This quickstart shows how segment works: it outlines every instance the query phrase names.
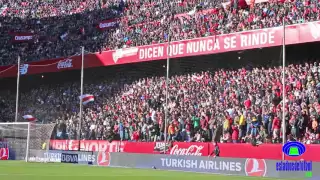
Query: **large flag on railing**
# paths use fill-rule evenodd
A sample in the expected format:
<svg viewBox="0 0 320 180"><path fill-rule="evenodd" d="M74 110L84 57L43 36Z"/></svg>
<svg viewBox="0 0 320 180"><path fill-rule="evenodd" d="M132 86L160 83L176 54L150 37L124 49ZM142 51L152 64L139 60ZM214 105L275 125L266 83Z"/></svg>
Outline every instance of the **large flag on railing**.
<svg viewBox="0 0 320 180"><path fill-rule="evenodd" d="M22 117L26 120L31 121L29 122L33 121L36 121L37 119L31 115L25 115Z"/></svg>
<svg viewBox="0 0 320 180"><path fill-rule="evenodd" d="M89 102L93 102L94 100L94 96L90 94L86 94L78 97L81 99L82 99L83 104L85 105L89 103Z"/></svg>

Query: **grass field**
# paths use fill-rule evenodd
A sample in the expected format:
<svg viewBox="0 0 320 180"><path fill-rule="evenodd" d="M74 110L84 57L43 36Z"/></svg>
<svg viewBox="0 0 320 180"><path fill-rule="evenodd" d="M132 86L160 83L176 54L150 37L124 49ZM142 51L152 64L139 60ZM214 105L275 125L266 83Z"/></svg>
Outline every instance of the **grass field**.
<svg viewBox="0 0 320 180"><path fill-rule="evenodd" d="M140 169L118 168L102 167L79 165L66 164L38 163L27 163L19 161L0 161L0 180L94 180L98 179L105 180L144 180L142 179L151 180L277 180L270 178L246 177L205 174L186 172L167 171L148 169Z"/></svg>

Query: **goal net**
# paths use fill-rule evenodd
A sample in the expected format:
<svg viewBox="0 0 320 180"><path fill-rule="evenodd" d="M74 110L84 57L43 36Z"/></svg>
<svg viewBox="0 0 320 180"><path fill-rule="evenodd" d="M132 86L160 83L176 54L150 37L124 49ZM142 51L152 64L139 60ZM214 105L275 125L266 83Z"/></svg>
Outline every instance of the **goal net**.
<svg viewBox="0 0 320 180"><path fill-rule="evenodd" d="M30 122L26 122L24 123L0 123L0 141L6 142L10 151L14 153L16 160L24 160L28 161L29 155L30 150L41 150L44 143L49 144L52 132L56 124L38 124Z"/></svg>

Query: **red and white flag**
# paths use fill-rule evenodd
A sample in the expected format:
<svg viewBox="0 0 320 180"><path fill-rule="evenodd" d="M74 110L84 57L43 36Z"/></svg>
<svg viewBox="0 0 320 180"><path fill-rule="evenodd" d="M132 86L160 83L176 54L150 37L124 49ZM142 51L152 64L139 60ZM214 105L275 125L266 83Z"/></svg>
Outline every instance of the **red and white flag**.
<svg viewBox="0 0 320 180"><path fill-rule="evenodd" d="M31 115L25 115L22 117L26 120L31 121L36 121L37 119Z"/></svg>
<svg viewBox="0 0 320 180"><path fill-rule="evenodd" d="M192 81L200 82L203 78L203 75L199 76L195 75L192 76Z"/></svg>
<svg viewBox="0 0 320 180"><path fill-rule="evenodd" d="M84 105L88 104L89 102L93 102L94 100L94 96L90 94L86 94L78 97L81 98Z"/></svg>

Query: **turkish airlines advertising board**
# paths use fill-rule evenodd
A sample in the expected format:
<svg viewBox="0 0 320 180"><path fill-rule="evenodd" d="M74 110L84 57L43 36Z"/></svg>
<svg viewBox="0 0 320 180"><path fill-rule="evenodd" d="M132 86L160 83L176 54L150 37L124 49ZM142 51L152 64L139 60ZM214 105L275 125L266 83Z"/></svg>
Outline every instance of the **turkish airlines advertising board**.
<svg viewBox="0 0 320 180"><path fill-rule="evenodd" d="M169 47L167 43L119 49L117 50L106 51L101 53L89 54L85 56L85 68L116 65L120 64L135 63L141 62L166 59L169 53L171 58L194 56L211 54L242 50L278 46L282 45L283 31L283 27L276 27L270 28L242 32L229 34L206 37L180 41L171 42ZM28 64L24 70L26 75L50 72L57 72L81 68L81 56L75 56L73 57L39 61ZM309 22L309 23L287 26L285 30L286 40L287 45L319 41L320 39L320 22ZM0 77L14 77L17 73L17 65L12 65L10 66L0 66Z"/></svg>

